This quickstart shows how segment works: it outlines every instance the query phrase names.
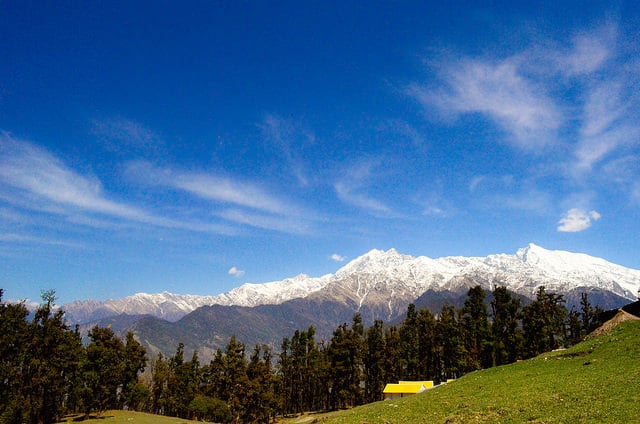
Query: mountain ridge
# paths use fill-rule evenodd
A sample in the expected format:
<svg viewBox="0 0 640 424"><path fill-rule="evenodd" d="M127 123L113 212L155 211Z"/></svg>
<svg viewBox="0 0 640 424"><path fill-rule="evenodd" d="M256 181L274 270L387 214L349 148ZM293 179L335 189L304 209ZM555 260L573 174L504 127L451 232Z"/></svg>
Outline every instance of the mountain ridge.
<svg viewBox="0 0 640 424"><path fill-rule="evenodd" d="M148 315L174 322L201 307L210 305L253 307L264 305L279 305L294 299L326 299L355 305L357 310L367 305L376 309L382 318L388 319L397 314L405 305L428 291L461 291L476 283L489 290L501 284L518 294L532 298L540 285L545 285L548 290L565 294L576 289L607 291L620 298L634 300L640 286L640 270L628 268L582 253L546 249L531 243L514 254L494 254L482 257L447 256L435 259L424 256L405 255L392 248L386 251L374 249L349 262L332 274L314 278L303 274L277 281L258 284L246 283L225 293L210 296L186 295L163 292L154 294L140 293L120 299L112 299L102 302L93 300L75 301L63 306L70 322L85 323L121 314Z"/></svg>

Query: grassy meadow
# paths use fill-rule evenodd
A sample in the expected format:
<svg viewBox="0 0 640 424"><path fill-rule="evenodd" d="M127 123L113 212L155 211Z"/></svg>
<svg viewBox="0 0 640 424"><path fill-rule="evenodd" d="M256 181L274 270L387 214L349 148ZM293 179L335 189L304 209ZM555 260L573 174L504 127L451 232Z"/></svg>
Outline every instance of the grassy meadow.
<svg viewBox="0 0 640 424"><path fill-rule="evenodd" d="M110 410L104 412L97 417L80 421L74 421L74 417L68 417L64 422L70 422L91 423L96 424L98 423L105 424L173 424L196 423L196 421L192 421L180 418L162 416L132 411Z"/></svg>
<svg viewBox="0 0 640 424"><path fill-rule="evenodd" d="M640 423L640 321L629 321L621 324L609 333L585 341L569 349L543 354L536 358L508 365L471 373L458 380L418 395L397 400L379 402L348 410L325 414L309 415L286 421L290 423L394 423L628 423Z"/></svg>

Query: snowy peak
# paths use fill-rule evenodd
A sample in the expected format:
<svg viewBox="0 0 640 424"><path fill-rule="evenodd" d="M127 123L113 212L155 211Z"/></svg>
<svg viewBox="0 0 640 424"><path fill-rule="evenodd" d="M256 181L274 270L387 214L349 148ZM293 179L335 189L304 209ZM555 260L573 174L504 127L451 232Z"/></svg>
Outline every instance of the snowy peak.
<svg viewBox="0 0 640 424"><path fill-rule="evenodd" d="M103 302L89 301L74 302L64 307L73 320L83 322L118 314L149 314L173 321L202 306L209 305L241 306L276 305L290 300L312 296L314 299L335 301L351 305L357 310L365 308L387 311L384 314L391 317L428 290L462 292L474 285L480 285L489 290L498 285L506 286L510 290L528 297L533 297L539 286L544 285L548 290L565 294L577 289L584 290L595 289L611 293L618 297L634 300L640 288L640 271L627 268L585 254L545 249L532 243L513 254L496 254L485 257L472 257L452 256L433 259L423 256L402 255L392 248L386 251L374 249L348 263L335 273L316 278L302 274L279 281L257 284L246 283L228 292L213 296L182 295L165 292L154 294L139 293L130 297Z"/></svg>

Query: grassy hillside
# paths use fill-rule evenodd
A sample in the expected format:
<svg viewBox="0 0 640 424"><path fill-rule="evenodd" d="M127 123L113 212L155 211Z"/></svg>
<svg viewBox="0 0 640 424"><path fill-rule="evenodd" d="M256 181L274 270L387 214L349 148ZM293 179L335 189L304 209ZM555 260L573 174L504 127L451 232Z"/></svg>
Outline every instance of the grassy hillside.
<svg viewBox="0 0 640 424"><path fill-rule="evenodd" d="M192 421L179 418L160 416L138 412L114 410L116 411L106 411L96 418L80 421L79 422L83 423L118 424L122 423L131 424L177 424L196 423L196 421ZM69 417L69 422L73 422L73 417Z"/></svg>
<svg viewBox="0 0 640 424"><path fill-rule="evenodd" d="M298 418L292 422L349 423L521 423L640 423L640 321L629 321L621 324L609 333L583 342L567 350L544 354L534 359L496 368L471 373L456 381L421 394L399 400L379 402L350 410L315 416Z"/></svg>

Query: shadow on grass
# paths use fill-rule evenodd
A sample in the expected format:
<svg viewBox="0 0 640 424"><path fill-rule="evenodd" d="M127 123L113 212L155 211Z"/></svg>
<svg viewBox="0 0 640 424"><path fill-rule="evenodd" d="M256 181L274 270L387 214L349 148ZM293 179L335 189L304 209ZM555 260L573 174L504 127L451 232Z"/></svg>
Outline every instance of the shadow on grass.
<svg viewBox="0 0 640 424"><path fill-rule="evenodd" d="M114 417L113 415L109 415L87 414L72 414L66 416L60 421L61 423L76 422L81 422L87 420L100 420Z"/></svg>

